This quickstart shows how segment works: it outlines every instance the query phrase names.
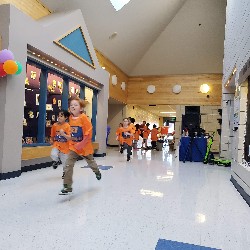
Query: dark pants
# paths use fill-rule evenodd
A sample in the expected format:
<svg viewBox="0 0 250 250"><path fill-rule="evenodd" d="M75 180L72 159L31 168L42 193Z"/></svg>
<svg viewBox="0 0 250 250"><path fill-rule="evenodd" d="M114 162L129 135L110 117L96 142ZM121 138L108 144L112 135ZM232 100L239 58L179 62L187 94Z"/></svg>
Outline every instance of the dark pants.
<svg viewBox="0 0 250 250"><path fill-rule="evenodd" d="M68 158L66 162L65 173L64 180L64 184L70 185L71 186L73 182L73 168L75 164L75 163L79 157L79 156L76 152L72 151L70 151L68 155ZM99 171L97 164L94 159L93 156L94 155L89 155L85 156L80 156L85 159L90 167L94 173L98 173Z"/></svg>
<svg viewBox="0 0 250 250"><path fill-rule="evenodd" d="M130 159L131 154L132 150L132 146L131 146L126 143L123 144L123 149L127 149L127 159Z"/></svg>
<svg viewBox="0 0 250 250"><path fill-rule="evenodd" d="M152 148L154 148L155 149L157 145L157 142L155 141L151 141Z"/></svg>

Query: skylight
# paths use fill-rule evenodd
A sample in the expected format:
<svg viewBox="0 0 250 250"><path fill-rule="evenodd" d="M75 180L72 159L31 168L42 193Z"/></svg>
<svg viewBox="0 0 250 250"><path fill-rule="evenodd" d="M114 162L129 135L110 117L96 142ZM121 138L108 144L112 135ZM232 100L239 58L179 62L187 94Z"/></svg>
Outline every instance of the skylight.
<svg viewBox="0 0 250 250"><path fill-rule="evenodd" d="M123 8L126 4L130 2L130 0L110 0L110 1L115 9L117 10L115 11L118 11Z"/></svg>

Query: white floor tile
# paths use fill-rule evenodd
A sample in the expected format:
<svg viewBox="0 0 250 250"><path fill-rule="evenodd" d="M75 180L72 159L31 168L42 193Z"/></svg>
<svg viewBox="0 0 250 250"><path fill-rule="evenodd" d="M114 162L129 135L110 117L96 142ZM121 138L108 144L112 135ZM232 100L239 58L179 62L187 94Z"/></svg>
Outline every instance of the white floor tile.
<svg viewBox="0 0 250 250"><path fill-rule="evenodd" d="M98 165L114 166L110 169L102 172L102 180L98 182L90 169L80 168L87 165L84 161L77 162L74 172L73 194L66 196L59 196L58 194L62 186L61 174L62 168L55 169L50 168L24 173L20 177L0 182L0 223L1 227L0 240L0 250L33 249L119 250L154 250L159 238L228 250L250 250L250 208L236 190L230 181L230 169L216 166L205 165L201 163L179 162L177 158L165 151L134 151L132 162L126 162L126 155L121 155L116 148L108 150L108 156L104 158L96 158Z"/></svg>

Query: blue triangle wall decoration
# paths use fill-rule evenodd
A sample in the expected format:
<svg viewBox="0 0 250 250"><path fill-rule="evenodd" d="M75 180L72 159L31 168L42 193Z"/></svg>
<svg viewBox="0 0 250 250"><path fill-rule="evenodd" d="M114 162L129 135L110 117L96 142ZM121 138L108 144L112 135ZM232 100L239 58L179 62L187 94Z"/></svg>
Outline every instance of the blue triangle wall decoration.
<svg viewBox="0 0 250 250"><path fill-rule="evenodd" d="M67 51L90 66L94 68L95 68L93 60L89 50L88 45L85 38L81 27L77 27L77 28L72 31L71 31L62 37L57 40L53 41L55 43Z"/></svg>

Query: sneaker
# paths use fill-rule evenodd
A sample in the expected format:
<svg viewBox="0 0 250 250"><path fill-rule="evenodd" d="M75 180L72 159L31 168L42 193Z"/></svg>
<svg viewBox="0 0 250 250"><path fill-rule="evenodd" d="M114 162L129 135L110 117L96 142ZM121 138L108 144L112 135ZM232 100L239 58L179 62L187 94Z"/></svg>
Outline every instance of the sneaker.
<svg viewBox="0 0 250 250"><path fill-rule="evenodd" d="M132 159L130 157L127 157L127 162L128 162Z"/></svg>
<svg viewBox="0 0 250 250"><path fill-rule="evenodd" d="M121 155L123 152L123 148L121 148L120 151Z"/></svg>
<svg viewBox="0 0 250 250"><path fill-rule="evenodd" d="M59 163L58 161L53 161L52 165L53 169L56 169L58 167Z"/></svg>
<svg viewBox="0 0 250 250"><path fill-rule="evenodd" d="M61 191L60 195L65 195L73 191L72 187L66 184L64 184L64 186L62 190Z"/></svg>
<svg viewBox="0 0 250 250"><path fill-rule="evenodd" d="M65 172L63 172L62 178L63 180L65 176Z"/></svg>
<svg viewBox="0 0 250 250"><path fill-rule="evenodd" d="M96 173L95 172L96 178L97 180L101 180L101 176L102 178L101 173L100 171Z"/></svg>

